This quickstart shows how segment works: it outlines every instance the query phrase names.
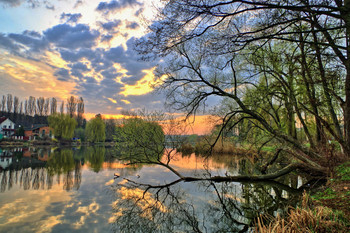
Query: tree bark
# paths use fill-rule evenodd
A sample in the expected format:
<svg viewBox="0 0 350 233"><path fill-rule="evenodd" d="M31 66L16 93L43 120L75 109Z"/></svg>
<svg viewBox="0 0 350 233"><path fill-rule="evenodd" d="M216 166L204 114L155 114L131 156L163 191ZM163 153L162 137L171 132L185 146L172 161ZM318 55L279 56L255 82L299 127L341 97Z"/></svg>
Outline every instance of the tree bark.
<svg viewBox="0 0 350 233"><path fill-rule="evenodd" d="M344 130L345 146L344 151L348 158L349 156L350 158L350 0L345 0L344 3L344 9L345 9L342 13L345 22L346 32L347 55L346 60L346 70L345 91L345 96L346 98L345 103L343 107L344 113Z"/></svg>

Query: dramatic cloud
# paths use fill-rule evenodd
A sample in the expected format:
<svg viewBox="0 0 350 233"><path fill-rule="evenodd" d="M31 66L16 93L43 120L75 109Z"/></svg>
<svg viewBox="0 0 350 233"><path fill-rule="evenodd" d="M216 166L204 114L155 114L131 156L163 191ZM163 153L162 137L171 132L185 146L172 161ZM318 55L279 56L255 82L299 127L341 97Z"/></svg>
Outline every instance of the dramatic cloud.
<svg viewBox="0 0 350 233"><path fill-rule="evenodd" d="M142 3L141 3L136 0L113 0L109 2L100 2L96 10L105 13L103 14L108 14L127 7L131 7L137 5L141 6L144 4Z"/></svg>
<svg viewBox="0 0 350 233"><path fill-rule="evenodd" d="M5 56L0 56L0 78L7 80L14 79L18 83L23 83L23 87L33 87L38 76L43 83L46 77L50 77L51 87L48 83L44 85L38 84L38 93L48 93L56 89L61 91L62 95L53 95L63 97L71 95L82 96L84 100L87 112L117 114L124 109L134 110L146 107L150 110L162 108L164 96L155 95L152 85L155 79L154 74L155 65L160 63L159 59L149 62L141 61L139 56L134 50L135 40L134 36L138 37L142 35L138 30L140 26L133 12L128 19L114 18L108 15L111 19L105 22L100 22L108 19L103 15L98 14L95 10L106 14L131 7L144 5L136 0L114 0L107 2L100 2L96 10L93 6L91 10L97 15L96 22L91 22L86 19L86 15L77 12L71 13L59 12L57 16L61 23L48 27L44 30L39 32L31 30L27 30L20 33L0 33L0 50L14 57L10 63ZM79 9L84 8L88 5L88 1L72 1L70 8L74 5ZM14 6L30 1L10 1ZM141 14L143 9L132 8L132 12L138 10L137 15ZM8 1L0 0L0 4L9 4ZM15 62L16 59L23 59L27 62ZM41 63L45 68L45 73L40 65ZM69 4L64 1L57 1L62 3ZM23 88L29 92L29 88ZM28 95L38 95L32 93ZM0 91L4 90L1 86ZM46 1L37 1L43 3Z"/></svg>
<svg viewBox="0 0 350 233"><path fill-rule="evenodd" d="M67 24L61 24L53 27L45 31L44 34L46 38L49 42L54 43L58 47L71 49L82 48L89 48L93 47L96 43L96 39L99 37L100 33L96 30L90 30L90 26L83 24L78 24L74 26Z"/></svg>
<svg viewBox="0 0 350 233"><path fill-rule="evenodd" d="M54 10L55 9L54 5L47 0L0 0L0 4L2 4L7 7L17 7L25 3L26 3L26 5L32 8L34 8L38 7L42 5L46 6L44 7L50 10Z"/></svg>
<svg viewBox="0 0 350 233"><path fill-rule="evenodd" d="M101 24L102 28L108 31L114 30L115 28L119 27L122 23L122 21L120 20L113 20L115 21L111 21L104 23Z"/></svg>
<svg viewBox="0 0 350 233"><path fill-rule="evenodd" d="M61 20L65 20L65 23L77 23L80 19L82 16L82 14L80 13L73 14L69 13L62 13L60 17Z"/></svg>
<svg viewBox="0 0 350 233"><path fill-rule="evenodd" d="M63 81L69 81L70 77L69 72L67 69L61 68L57 70L54 74L54 75L58 77L58 80Z"/></svg>
<svg viewBox="0 0 350 233"><path fill-rule="evenodd" d="M138 23L136 22L129 22L129 20L126 24L126 28L130 29L134 29L132 30L139 28L140 27Z"/></svg>
<svg viewBox="0 0 350 233"><path fill-rule="evenodd" d="M17 54L18 53L20 48L22 47L16 43L15 42L15 41L9 38L5 35L1 33L0 34L0 47L1 47L10 51L13 53Z"/></svg>
<svg viewBox="0 0 350 233"><path fill-rule="evenodd" d="M37 52L43 50L48 47L48 43L47 42L38 32L32 31L26 31L21 34L10 34L7 36L17 43L24 45L32 51Z"/></svg>
<svg viewBox="0 0 350 233"><path fill-rule="evenodd" d="M24 1L22 0L0 0L0 3L6 6L10 6L13 7L21 5Z"/></svg>
<svg viewBox="0 0 350 233"><path fill-rule="evenodd" d="M106 34L108 35L102 35L101 38L101 42L108 42L112 40L114 36L112 35Z"/></svg>

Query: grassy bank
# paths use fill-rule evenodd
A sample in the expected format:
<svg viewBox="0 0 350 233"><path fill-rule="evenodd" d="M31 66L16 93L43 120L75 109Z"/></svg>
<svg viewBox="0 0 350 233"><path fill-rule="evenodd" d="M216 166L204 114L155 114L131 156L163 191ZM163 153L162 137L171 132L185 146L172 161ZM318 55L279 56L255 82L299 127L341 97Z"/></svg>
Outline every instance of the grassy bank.
<svg viewBox="0 0 350 233"><path fill-rule="evenodd" d="M337 167L333 176L329 178L327 184L311 195L305 192L302 201L301 205L295 208L290 208L288 216L282 217L278 215L277 217L265 216L260 216L255 226L255 231L264 233L281 232L350 232L350 161Z"/></svg>

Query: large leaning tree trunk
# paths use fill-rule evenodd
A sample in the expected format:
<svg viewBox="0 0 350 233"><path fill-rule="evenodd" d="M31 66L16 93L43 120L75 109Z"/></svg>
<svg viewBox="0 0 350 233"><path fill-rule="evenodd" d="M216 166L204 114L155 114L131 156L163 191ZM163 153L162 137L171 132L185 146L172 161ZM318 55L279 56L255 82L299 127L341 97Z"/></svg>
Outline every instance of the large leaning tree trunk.
<svg viewBox="0 0 350 233"><path fill-rule="evenodd" d="M247 121L266 132L286 146L285 150L290 152L294 157L315 170L320 170L328 165L319 161L330 155L341 156L333 151L334 146L327 142L334 142L340 146L345 156L350 157L350 0L307 0L303 1L287 0L246 0L242 1L234 0L223 1L209 0L196 1L188 0L169 0L164 2L155 21L149 28L151 33L139 40L138 49L145 59L157 56L164 57L164 62L159 67L159 77L167 77L163 82L163 87L168 88L168 102L178 110L186 110L189 115L194 114L214 96L232 102L232 108L228 108L223 118L223 127L243 121ZM299 140L294 130L294 120L289 120L289 132L281 123L283 108L288 104L288 116L297 118L301 128L312 147L305 146L305 141ZM262 60L263 66L253 62L259 51L268 51L269 46L285 53L288 64L281 62L276 66L276 61L283 61L278 54ZM285 72L288 65L290 73ZM234 119L238 122L229 124Z"/></svg>
<svg viewBox="0 0 350 233"><path fill-rule="evenodd" d="M343 10L341 11L341 15L344 20L345 24L346 36L346 49L347 47L345 63L346 71L345 92L346 98L345 103L343 107L344 111L344 126L345 138L345 142L347 145L345 149L346 149L346 153L350 158L350 58L350 5L350 0L345 0L344 3Z"/></svg>

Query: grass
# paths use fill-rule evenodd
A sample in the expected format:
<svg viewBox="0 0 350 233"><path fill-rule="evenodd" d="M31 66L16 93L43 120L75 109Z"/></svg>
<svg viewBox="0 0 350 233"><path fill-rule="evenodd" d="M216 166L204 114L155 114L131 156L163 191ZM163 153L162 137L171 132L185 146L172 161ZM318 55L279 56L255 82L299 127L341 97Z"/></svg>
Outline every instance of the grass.
<svg viewBox="0 0 350 233"><path fill-rule="evenodd" d="M311 199L309 195L305 192L303 196L302 203L301 207L291 208L287 217L283 218L279 215L276 217L272 217L260 216L257 221L255 228L255 232L267 233L284 232L288 233L301 232L309 233L318 232L330 233L333 232L350 232L350 227L348 223L348 220L342 211L334 210L325 206L314 206Z"/></svg>
<svg viewBox="0 0 350 233"><path fill-rule="evenodd" d="M303 195L301 207L291 208L288 215L284 217L277 215L277 217L265 216L260 216L255 226L256 232L268 233L269 232L328 232L350 232L350 162L347 162L335 168L335 173L333 178L330 178L326 185L317 192L311 196L305 192Z"/></svg>
<svg viewBox="0 0 350 233"><path fill-rule="evenodd" d="M341 181L350 181L350 162L347 162L339 166L336 170L336 172L339 177Z"/></svg>

